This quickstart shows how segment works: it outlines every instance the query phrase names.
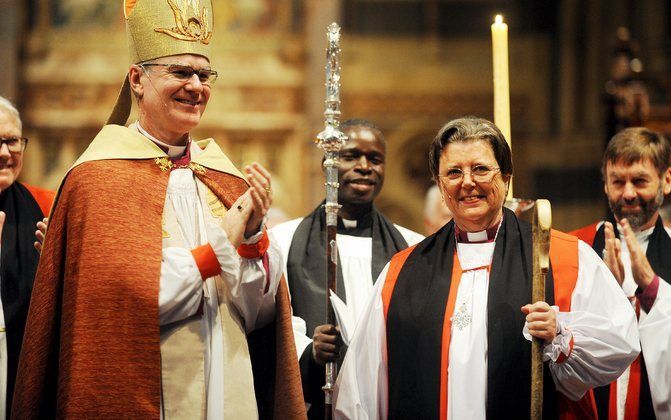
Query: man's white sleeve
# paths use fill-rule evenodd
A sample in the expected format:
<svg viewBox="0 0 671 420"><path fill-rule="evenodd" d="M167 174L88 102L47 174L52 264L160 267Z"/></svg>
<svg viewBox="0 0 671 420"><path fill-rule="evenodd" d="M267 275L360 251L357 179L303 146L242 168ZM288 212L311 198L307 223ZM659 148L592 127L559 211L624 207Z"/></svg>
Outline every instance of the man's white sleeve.
<svg viewBox="0 0 671 420"><path fill-rule="evenodd" d="M217 227L208 226L208 239L221 267L221 277L228 287L228 297L244 319L246 332L265 325L274 319L275 307L275 295L282 273L282 264L280 252L272 242L267 250L265 264L262 258L248 259L240 257L223 230ZM203 296L203 280L197 265L190 250L176 247L163 248L159 297L159 312L161 325L178 321L194 315L198 312ZM262 232L248 239L243 243L254 243L260 239Z"/></svg>
<svg viewBox="0 0 671 420"><path fill-rule="evenodd" d="M159 311L160 325L164 325L191 317L197 313L203 298L203 281L191 251L185 248L173 247L163 248L159 292Z"/></svg>
<svg viewBox="0 0 671 420"><path fill-rule="evenodd" d="M640 340L651 390L651 395L655 412L658 419L671 419L671 286L667 282L660 278L657 296L649 313L641 311L639 325Z"/></svg>
<svg viewBox="0 0 671 420"><path fill-rule="evenodd" d="M264 258L253 258L249 259L240 257L226 236L223 230L210 228L207 236L222 267L222 278L229 288L229 297L241 314L245 322L246 332L265 326L274 319L275 311L275 296L282 274L282 258L279 248L271 241ZM260 240L264 232L260 232L255 235L243 241L243 244L254 244Z"/></svg>

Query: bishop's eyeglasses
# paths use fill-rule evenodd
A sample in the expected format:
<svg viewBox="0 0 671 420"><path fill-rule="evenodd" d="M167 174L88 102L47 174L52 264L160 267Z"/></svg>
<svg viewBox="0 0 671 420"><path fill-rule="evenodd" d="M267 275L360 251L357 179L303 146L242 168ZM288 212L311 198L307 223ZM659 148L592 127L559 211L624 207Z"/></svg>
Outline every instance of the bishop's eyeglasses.
<svg viewBox="0 0 671 420"><path fill-rule="evenodd" d="M465 173L469 173L472 179L477 182L483 183L487 183L491 182L495 174L501 170L497 167L490 167L486 165L476 165L466 172L459 168L449 168L445 175L438 175L439 179L444 180L451 184L456 184L464 180Z"/></svg>
<svg viewBox="0 0 671 420"><path fill-rule="evenodd" d="M0 149L3 144L7 145L9 152L19 153L24 151L28 141L28 138L22 137L0 137Z"/></svg>
<svg viewBox="0 0 671 420"><path fill-rule="evenodd" d="M155 63L144 63L138 65L146 71L153 67L160 67L164 68L164 72L171 77L181 82L186 83L196 74L201 84L206 85L212 85L216 80L218 75L217 71L208 68L196 69L188 65Z"/></svg>

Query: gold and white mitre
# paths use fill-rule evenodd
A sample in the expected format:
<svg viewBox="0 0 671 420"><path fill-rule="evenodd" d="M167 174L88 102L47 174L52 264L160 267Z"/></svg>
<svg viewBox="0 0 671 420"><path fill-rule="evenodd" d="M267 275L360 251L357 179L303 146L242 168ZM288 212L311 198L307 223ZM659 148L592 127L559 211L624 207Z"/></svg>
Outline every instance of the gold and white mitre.
<svg viewBox="0 0 671 420"><path fill-rule="evenodd" d="M162 57L184 54L194 54L203 56L209 59L213 25L211 0L124 0L124 13L129 53L129 64L136 64ZM131 94L129 81L127 75L112 112L106 123L111 124L125 125L131 110Z"/></svg>

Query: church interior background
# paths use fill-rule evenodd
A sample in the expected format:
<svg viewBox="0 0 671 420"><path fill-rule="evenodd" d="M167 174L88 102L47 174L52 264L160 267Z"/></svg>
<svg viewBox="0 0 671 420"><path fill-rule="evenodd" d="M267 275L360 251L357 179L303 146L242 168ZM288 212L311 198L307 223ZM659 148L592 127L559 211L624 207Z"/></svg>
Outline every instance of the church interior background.
<svg viewBox="0 0 671 420"><path fill-rule="evenodd" d="M634 95L646 95L651 105L639 122L662 131L671 131L671 24L671 0L367 0L214 0L216 46L211 65L220 73L203 120L194 137L214 137L237 165L259 160L273 172L275 205L292 218L305 214L322 200L321 152L312 141L323 126L325 31L332 20L342 25L342 118L368 118L380 126L388 141L386 183L377 204L393 221L421 232L424 194L431 183L427 163L427 147L440 126L452 118L470 114L493 119L492 59L490 25L498 12L504 15L509 27L512 140L515 169L515 196L551 199L555 227L569 231L604 216L606 209L599 168L608 131L608 85L613 77L613 52L618 46L618 27L627 27L631 40L636 84ZM0 94L16 103L23 117L25 136L30 137L21 180L55 190L66 171L92 139L108 116L128 67L121 0L0 0L0 62L2 66ZM647 91L635 93L638 85Z"/></svg>

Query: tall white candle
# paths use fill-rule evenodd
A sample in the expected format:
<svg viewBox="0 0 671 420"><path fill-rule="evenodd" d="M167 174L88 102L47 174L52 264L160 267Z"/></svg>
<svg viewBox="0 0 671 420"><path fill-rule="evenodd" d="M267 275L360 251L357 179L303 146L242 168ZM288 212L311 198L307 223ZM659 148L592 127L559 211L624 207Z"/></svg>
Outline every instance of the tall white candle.
<svg viewBox="0 0 671 420"><path fill-rule="evenodd" d="M492 39L493 64L494 104L494 122L501 131L512 150L511 134L510 111L509 77L508 62L508 25L504 23L502 15L496 15L495 22L491 25ZM508 193L508 200L513 197L512 179Z"/></svg>
<svg viewBox="0 0 671 420"><path fill-rule="evenodd" d="M503 133L510 146L510 118L509 95L508 47L508 25L504 23L502 15L497 15L494 22L491 26L492 36L493 58L494 107L494 122Z"/></svg>

